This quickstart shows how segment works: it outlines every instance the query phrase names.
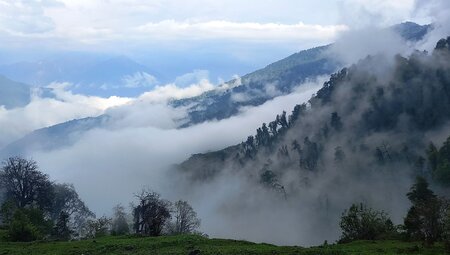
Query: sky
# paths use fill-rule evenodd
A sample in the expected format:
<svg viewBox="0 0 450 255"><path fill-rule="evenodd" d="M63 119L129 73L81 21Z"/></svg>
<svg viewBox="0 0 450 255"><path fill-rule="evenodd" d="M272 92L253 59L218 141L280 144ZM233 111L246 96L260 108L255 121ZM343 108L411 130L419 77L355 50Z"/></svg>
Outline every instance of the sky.
<svg viewBox="0 0 450 255"><path fill-rule="evenodd" d="M230 0L193 0L189 1L171 0L155 0L149 1L133 0L0 0L0 64L11 63L24 60L38 60L66 52L82 51L100 54L125 55L156 70L165 73L172 78L197 70L208 70L215 82L220 78L227 80L234 74L242 75L301 50L330 43L342 32L374 24L379 27L387 26L409 20L424 23L432 22L432 18L417 10L418 2L414 0L380 1L358 0L326 0L318 1L296 0L248 0L244 1Z"/></svg>

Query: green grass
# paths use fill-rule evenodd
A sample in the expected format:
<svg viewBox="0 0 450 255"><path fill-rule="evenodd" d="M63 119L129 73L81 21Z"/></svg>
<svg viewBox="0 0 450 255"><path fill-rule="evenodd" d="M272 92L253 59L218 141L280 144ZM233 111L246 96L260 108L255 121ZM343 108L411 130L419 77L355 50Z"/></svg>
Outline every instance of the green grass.
<svg viewBox="0 0 450 255"><path fill-rule="evenodd" d="M56 255L60 254L69 255L126 254L193 254L197 255L202 254L284 254L291 255L295 254L324 255L357 254L365 255L376 254L445 254L442 245L437 245L431 248L425 248L417 243L410 243L398 241L360 241L347 244L330 245L317 247L307 248L292 246L278 246L267 244L257 244L245 241L230 240L222 239L209 239L204 237L191 235L186 235L182 236L144 237L123 236L115 237L111 236L100 238L93 240L88 240L65 242L38 242L26 243L0 242L0 255L6 254L43 255Z"/></svg>

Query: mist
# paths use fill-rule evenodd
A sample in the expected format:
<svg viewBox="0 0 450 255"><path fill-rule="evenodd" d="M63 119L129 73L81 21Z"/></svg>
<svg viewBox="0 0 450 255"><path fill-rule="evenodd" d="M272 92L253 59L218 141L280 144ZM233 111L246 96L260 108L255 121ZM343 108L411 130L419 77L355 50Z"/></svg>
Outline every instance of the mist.
<svg viewBox="0 0 450 255"><path fill-rule="evenodd" d="M113 206L118 203L127 204L132 201L134 194L144 187L149 187L168 197L180 196L179 190L174 189L174 180L178 177L170 175L168 170L171 166L187 159L191 154L216 150L241 142L248 135L262 122L267 121L278 112L291 108L297 103L306 101L322 85L324 77L318 80L299 86L295 93L285 96L280 96L258 107L243 108L238 115L225 120L208 122L182 129L176 129L176 120L185 114L182 109L174 109L163 103L137 101L108 111L112 121L108 128L91 130L82 135L73 145L56 150L32 152L28 155L38 162L42 170L50 175L55 181L73 183L90 208L99 215L108 214ZM204 139L210 137L215 139Z"/></svg>

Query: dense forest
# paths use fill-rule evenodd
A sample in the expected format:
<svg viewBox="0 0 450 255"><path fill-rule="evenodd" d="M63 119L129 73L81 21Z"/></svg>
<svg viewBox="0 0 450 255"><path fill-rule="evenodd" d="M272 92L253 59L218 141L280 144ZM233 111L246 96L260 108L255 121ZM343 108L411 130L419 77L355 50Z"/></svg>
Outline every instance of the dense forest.
<svg viewBox="0 0 450 255"><path fill-rule="evenodd" d="M450 116L450 79L449 46L450 38L440 40L432 53L416 51L409 57L396 56L395 60L390 61L382 56L369 56L358 63L333 75L307 104L297 105L288 117L285 111L269 123L263 123L254 136L249 136L245 142L220 151L194 155L179 167L195 178L213 178L215 173L222 171L240 171L252 169L264 176L278 176L289 170L297 170L302 174L320 173L332 168L342 171L397 168L401 165L409 169L412 175L419 174L429 175L444 185L450 184L446 165L448 160L447 150L448 142L439 151L433 142L441 142L448 136L445 132Z"/></svg>

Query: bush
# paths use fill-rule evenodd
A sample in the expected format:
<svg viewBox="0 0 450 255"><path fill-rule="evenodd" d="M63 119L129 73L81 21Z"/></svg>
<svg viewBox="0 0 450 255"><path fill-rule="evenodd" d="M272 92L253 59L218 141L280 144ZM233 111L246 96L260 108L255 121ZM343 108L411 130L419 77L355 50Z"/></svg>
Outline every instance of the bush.
<svg viewBox="0 0 450 255"><path fill-rule="evenodd" d="M342 214L340 225L343 233L339 242L350 242L356 240L378 240L391 238L397 235L396 229L392 222L388 217L386 213L382 211L376 211L368 207L361 203L358 205L354 204Z"/></svg>
<svg viewBox="0 0 450 255"><path fill-rule="evenodd" d="M30 221L30 220L23 210L16 210L13 217L12 221L10 224L8 232L9 239L12 241L16 241L27 242L36 240L40 238L41 236L38 230Z"/></svg>
<svg viewBox="0 0 450 255"><path fill-rule="evenodd" d="M443 236L444 246L447 252L450 253L450 209L447 209L446 214L444 220L444 227Z"/></svg>

